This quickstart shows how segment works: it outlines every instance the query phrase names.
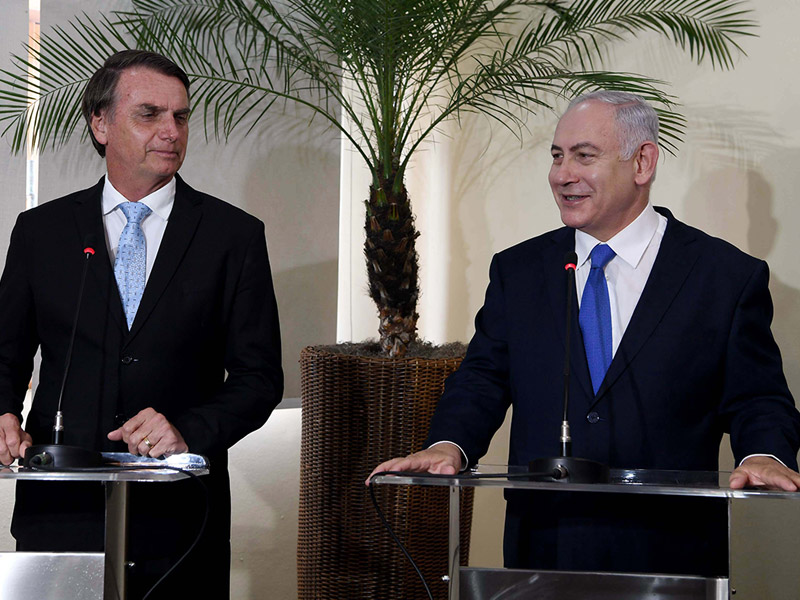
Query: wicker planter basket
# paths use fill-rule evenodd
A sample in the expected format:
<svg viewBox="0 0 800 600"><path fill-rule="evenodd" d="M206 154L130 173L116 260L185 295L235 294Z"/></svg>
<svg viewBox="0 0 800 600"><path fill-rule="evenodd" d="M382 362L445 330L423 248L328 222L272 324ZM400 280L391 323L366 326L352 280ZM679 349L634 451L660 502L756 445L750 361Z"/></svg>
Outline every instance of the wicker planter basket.
<svg viewBox="0 0 800 600"><path fill-rule="evenodd" d="M379 521L363 482L371 470L382 461L420 449L447 376L457 368L462 358L430 359L409 358L397 360L336 354L318 347L308 347L301 352L302 426L298 551L298 598L302 600L408 599L425 597L420 581ZM436 598L447 598L447 585L440 578L447 573L447 515L448 509L447 488L383 485L375 489L384 514L421 569ZM461 556L463 565L468 559L473 490L462 489Z"/></svg>

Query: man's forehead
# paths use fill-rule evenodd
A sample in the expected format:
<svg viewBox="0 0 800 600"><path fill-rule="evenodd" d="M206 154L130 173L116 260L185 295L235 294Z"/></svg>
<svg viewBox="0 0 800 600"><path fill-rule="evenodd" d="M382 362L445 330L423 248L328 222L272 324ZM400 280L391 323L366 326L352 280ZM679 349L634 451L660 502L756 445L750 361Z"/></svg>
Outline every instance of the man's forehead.
<svg viewBox="0 0 800 600"><path fill-rule="evenodd" d="M616 140L616 124L614 107L606 103L590 100L582 103L570 109L560 118L554 133L553 144L561 148L572 148L579 145L591 144L598 147L605 141L612 142Z"/></svg>
<svg viewBox="0 0 800 600"><path fill-rule="evenodd" d="M159 104L158 97L166 97L177 94L188 104L188 92L182 81L176 77L164 74L154 69L138 67L131 67L121 72L117 85L117 90L135 98L143 103ZM152 100L148 96L153 96Z"/></svg>

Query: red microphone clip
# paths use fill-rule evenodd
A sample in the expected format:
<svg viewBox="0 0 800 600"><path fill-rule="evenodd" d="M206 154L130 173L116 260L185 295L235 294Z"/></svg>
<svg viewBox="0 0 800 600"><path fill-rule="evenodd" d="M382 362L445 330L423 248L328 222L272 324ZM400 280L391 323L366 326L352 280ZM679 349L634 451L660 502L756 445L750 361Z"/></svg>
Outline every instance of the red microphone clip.
<svg viewBox="0 0 800 600"><path fill-rule="evenodd" d="M564 268L568 271L571 269L574 271L577 268L575 264L570 262L571 263L567 263Z"/></svg>
<svg viewBox="0 0 800 600"><path fill-rule="evenodd" d="M91 247L86 246L88 247L84 248L83 253L86 254L94 255L95 254L95 250Z"/></svg>

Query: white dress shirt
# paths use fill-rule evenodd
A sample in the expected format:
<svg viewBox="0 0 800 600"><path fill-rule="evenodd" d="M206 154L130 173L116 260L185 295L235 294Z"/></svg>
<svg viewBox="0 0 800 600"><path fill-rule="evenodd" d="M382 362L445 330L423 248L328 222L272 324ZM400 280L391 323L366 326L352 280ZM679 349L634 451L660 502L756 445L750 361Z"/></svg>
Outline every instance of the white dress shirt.
<svg viewBox="0 0 800 600"><path fill-rule="evenodd" d="M153 211L142 220L141 227L145 237L146 249L146 282L149 277L167 225L168 219L174 204L176 181L174 176L169 183L138 201L149 207ZM119 207L121 203L129 202L122 194L115 189L106 175L102 198L102 207L104 227L108 252L113 268L121 234L127 222L127 218Z"/></svg>
<svg viewBox="0 0 800 600"><path fill-rule="evenodd" d="M612 326L612 356L615 354L644 288L653 266L667 226L667 218L655 211L649 203L635 220L605 243L617 254L607 264L604 271L608 287ZM585 232L576 231L575 240L575 251L577 255L576 286L579 306L591 267L590 254L593 248L601 242Z"/></svg>

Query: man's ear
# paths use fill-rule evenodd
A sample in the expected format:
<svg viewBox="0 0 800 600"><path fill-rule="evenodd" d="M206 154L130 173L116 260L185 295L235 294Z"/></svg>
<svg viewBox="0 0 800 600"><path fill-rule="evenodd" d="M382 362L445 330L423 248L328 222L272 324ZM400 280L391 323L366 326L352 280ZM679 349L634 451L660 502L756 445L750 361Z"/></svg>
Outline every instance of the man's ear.
<svg viewBox="0 0 800 600"><path fill-rule="evenodd" d="M107 136L107 126L108 122L106 110L102 110L99 115L97 114L93 114L91 120L91 126L92 132L97 142L102 145L106 145L108 141Z"/></svg>
<svg viewBox="0 0 800 600"><path fill-rule="evenodd" d="M645 185L653 179L656 170L659 154L659 149L656 143L649 141L645 141L639 148L637 152L634 156L635 174L634 181L639 185Z"/></svg>

